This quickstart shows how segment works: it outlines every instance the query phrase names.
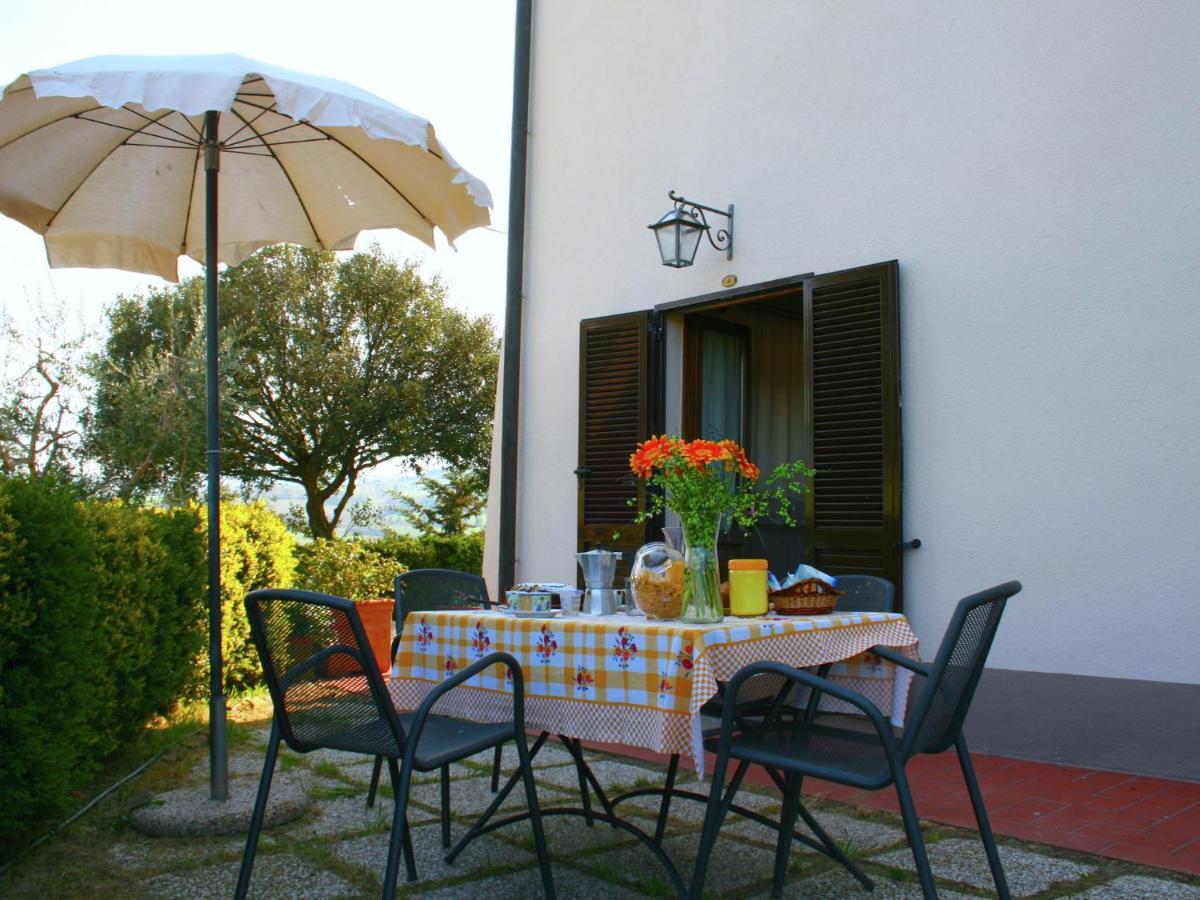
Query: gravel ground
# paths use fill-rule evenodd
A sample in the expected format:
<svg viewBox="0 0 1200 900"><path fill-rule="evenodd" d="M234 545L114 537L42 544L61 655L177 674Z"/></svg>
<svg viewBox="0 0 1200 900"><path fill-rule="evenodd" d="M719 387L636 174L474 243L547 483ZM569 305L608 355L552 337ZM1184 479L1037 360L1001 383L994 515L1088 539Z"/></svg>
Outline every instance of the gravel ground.
<svg viewBox="0 0 1200 900"><path fill-rule="evenodd" d="M155 820L193 817L207 777L201 746L152 765L141 786L116 792L71 828L22 858L0 883L0 896L228 898L236 882L243 843L237 836L195 836L147 837L132 826L140 811L153 810ZM253 872L251 896L313 898L377 897L381 891L392 809L387 777L374 810L364 804L371 759L349 753L323 752L304 756L285 754L282 798L288 802L291 818L264 831ZM419 879L409 884L400 868L401 897L539 897L542 887L529 822L520 820L476 840L450 865L442 857L437 780L422 778L412 791L409 813ZM921 897L901 824L895 816L816 801L813 813L876 883L869 895L848 872L809 848L794 844L784 896L904 898ZM590 829L579 817L553 816L544 821L560 898L615 898L671 895L671 882L655 853L633 833L598 822ZM1013 897L1160 898L1200 900L1200 880L1117 861L1001 838L1002 856ZM769 893L776 833L762 825L730 815L709 860L706 892L713 896L766 897ZM974 832L930 823L926 829L929 852L942 898L984 897L995 895L983 851ZM457 841L490 799L490 751L452 769L452 840ZM662 848L686 882L692 872L703 816L702 804L677 799ZM540 803L546 807L578 806L577 780L569 755L550 743L535 761ZM662 768L634 760L589 753L593 768L605 788L626 789L661 783ZM231 773L256 785L266 731L258 723L231 754ZM652 835L657 804L652 797L622 803L620 813ZM778 816L778 798L769 791L746 787L738 801L771 817ZM519 788L502 807L509 814L526 808ZM687 789L705 791L707 787L688 780Z"/></svg>

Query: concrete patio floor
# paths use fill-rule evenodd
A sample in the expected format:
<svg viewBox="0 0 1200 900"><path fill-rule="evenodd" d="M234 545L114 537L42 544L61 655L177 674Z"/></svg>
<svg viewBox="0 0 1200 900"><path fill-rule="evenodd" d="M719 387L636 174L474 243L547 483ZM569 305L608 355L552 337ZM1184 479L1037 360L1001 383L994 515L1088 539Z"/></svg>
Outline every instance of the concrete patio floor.
<svg viewBox="0 0 1200 900"><path fill-rule="evenodd" d="M152 800L148 791L207 781L207 757L198 745L150 768L145 783L117 792L70 829L23 859L0 889L7 896L225 898L233 895L243 843L239 837L149 838L129 827L129 810ZM379 896L387 847L391 802L384 796L372 811L364 806L371 759L356 755L324 751L300 757L285 750L280 778L308 794L313 806L299 819L264 832L251 886L251 897L339 898ZM514 825L475 841L451 867L441 859L437 779L424 776L413 790L411 816L420 881L400 884L402 897L541 897L538 871L528 824ZM841 867L806 849L794 850L785 897L921 897L900 823L894 814L823 801L814 807L817 816L877 883L869 895ZM1001 850L1013 897L1200 898L1200 881L1174 873L1002 837ZM589 830L581 819L560 817L545 821L560 898L670 896L669 883L653 854L629 835L600 824ZM726 823L710 861L707 889L713 896L758 897L769 893L774 833L752 822L732 816ZM976 835L967 830L926 822L926 838L942 898L993 896L990 874ZM488 800L491 753L453 767L452 797L456 838ZM577 805L574 770L564 750L548 743L535 761L542 805ZM589 752L596 775L609 790L661 784L660 766L600 752ZM702 804L675 802L665 849L688 880L703 815ZM268 729L260 723L249 728L231 754L231 781L237 789L253 791ZM779 809L776 795L754 786L742 794L744 804L774 815ZM623 814L651 822L657 801L646 797L621 806ZM524 808L515 793L508 807Z"/></svg>

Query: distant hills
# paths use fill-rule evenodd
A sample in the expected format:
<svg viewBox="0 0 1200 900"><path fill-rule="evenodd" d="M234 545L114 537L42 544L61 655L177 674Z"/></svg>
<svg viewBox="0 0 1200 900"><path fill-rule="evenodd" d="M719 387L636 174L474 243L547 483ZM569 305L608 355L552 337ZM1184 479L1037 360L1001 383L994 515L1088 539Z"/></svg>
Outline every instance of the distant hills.
<svg viewBox="0 0 1200 900"><path fill-rule="evenodd" d="M339 533L359 535L365 537L381 537L385 528L404 534L414 534L414 530L398 509L398 503L388 492L407 494L423 501L427 496L415 474L395 464L383 464L360 474L355 493L350 504L371 500L382 515L382 525L366 529L339 528ZM299 485L280 482L263 496L269 507L280 516L285 516L291 507L305 505L305 493ZM444 471L440 469L427 469L424 474L440 478ZM331 512L335 504L331 502L327 506ZM346 512L342 520L349 518Z"/></svg>

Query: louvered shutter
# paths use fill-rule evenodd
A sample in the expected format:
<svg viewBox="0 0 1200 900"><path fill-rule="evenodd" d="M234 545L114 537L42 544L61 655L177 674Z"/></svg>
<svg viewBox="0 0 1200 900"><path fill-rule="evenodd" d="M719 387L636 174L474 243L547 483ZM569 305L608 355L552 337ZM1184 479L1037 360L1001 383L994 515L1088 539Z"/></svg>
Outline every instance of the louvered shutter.
<svg viewBox="0 0 1200 900"><path fill-rule="evenodd" d="M811 278L805 282L804 309L808 365L809 411L812 437L811 464L818 470L807 504L808 545L813 565L832 574L852 572L881 575L901 588L901 482L900 377L897 266L895 261Z"/></svg>
<svg viewBox="0 0 1200 900"><path fill-rule="evenodd" d="M578 546L580 550L601 546L607 549L636 550L645 540L646 526L631 523L644 504L644 492L633 479L627 462L637 443L649 436L655 386L661 383L652 365L651 313L642 312L582 321L581 325L578 478ZM619 569L619 575L627 571L631 554Z"/></svg>

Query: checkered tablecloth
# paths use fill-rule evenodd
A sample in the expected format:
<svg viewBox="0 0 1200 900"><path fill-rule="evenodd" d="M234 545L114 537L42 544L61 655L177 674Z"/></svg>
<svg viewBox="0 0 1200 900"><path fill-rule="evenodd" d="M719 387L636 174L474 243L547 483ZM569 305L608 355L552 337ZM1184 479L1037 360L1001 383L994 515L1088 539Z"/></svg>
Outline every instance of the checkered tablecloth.
<svg viewBox="0 0 1200 900"><path fill-rule="evenodd" d="M686 754L702 773L703 760L699 708L717 692L717 685L750 663L774 660L801 667L841 662L830 675L869 696L897 725L902 721L910 674L866 653L870 647L884 645L916 658L917 640L904 616L896 613L847 613L805 617L729 618L716 625L692 625L619 615L600 617L517 618L504 611L414 612L407 617L389 684L398 709L415 709L433 685L488 653L502 649L520 660L526 687L526 723L529 728L595 741L632 745L659 752ZM436 712L479 721L501 721L511 717L511 674L498 665L440 699Z"/></svg>

